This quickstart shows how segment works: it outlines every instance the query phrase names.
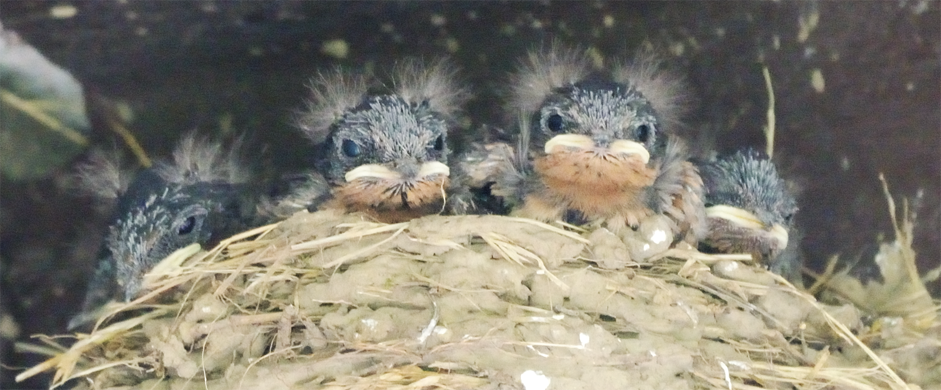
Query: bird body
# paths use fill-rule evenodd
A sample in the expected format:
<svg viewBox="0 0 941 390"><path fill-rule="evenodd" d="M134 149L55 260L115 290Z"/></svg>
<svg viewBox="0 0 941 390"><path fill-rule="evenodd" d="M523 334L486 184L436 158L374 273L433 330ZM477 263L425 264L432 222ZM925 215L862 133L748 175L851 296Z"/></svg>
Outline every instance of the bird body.
<svg viewBox="0 0 941 390"><path fill-rule="evenodd" d="M800 281L799 234L794 224L794 216L798 209L797 203L786 181L781 178L773 162L764 154L751 149L747 149L726 156L722 156L700 164L705 190L705 199L707 222L707 233L702 240L701 249L714 252L731 253L748 253L763 264L792 281Z"/></svg>
<svg viewBox="0 0 941 390"><path fill-rule="evenodd" d="M642 56L631 65L618 64L609 70L593 66L586 55L555 45L549 50L532 52L513 79L512 102L520 117L520 141L515 150L492 156L485 164L493 185L492 193L503 198L511 206L513 215L549 221L560 219L603 226L613 230L637 226L642 219L653 214L667 214L676 224L676 230L695 238L702 224L701 183L696 168L686 160L686 147L679 138L664 131L678 116L681 98L678 81L659 69L653 57ZM495 150L512 150L495 146Z"/></svg>
<svg viewBox="0 0 941 390"><path fill-rule="evenodd" d="M83 325L94 310L112 298L129 301L137 297L142 290L143 276L161 260L173 252L196 242L205 246L258 223L255 207L258 197L247 181L248 177L240 165L234 151L225 151L221 144L200 139L191 134L185 137L176 149L172 162L162 163L133 175L121 171L118 162L96 155L90 163L80 167L80 178L84 184L96 187L87 189L112 205L112 218L100 254L98 267L89 284L82 312L70 322L70 329Z"/></svg>
<svg viewBox="0 0 941 390"><path fill-rule="evenodd" d="M307 108L298 119L299 128L319 147L315 165L328 187L320 191L329 194L317 207L362 212L381 222L399 222L424 215L438 213L445 210L448 196L454 191L448 159L447 137L450 128L454 126L456 112L466 97L465 91L454 83L455 72L443 60L428 64L415 61L402 61L394 68L386 88L375 78L336 70L320 74L312 83L312 97ZM308 193L317 193L307 188Z"/></svg>
<svg viewBox="0 0 941 390"><path fill-rule="evenodd" d="M637 224L640 218L649 212L644 201L644 190L653 184L657 174L656 170L633 158L619 155L601 156L592 151L574 151L547 155L534 161L534 172L538 176L543 189L529 194L518 214L542 220L553 220L562 219L566 210L576 210L587 219L598 219L607 216L622 218L623 222L610 221L611 224Z"/></svg>

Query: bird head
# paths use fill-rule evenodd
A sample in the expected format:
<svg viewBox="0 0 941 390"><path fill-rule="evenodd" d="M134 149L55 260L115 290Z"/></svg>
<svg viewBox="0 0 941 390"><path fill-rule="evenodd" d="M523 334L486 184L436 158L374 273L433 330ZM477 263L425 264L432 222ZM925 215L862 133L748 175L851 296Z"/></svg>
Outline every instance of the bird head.
<svg viewBox="0 0 941 390"><path fill-rule="evenodd" d="M427 102L409 102L396 95L378 95L367 97L361 105L349 111L337 122L326 148L332 157L325 164L325 175L335 186L347 188L346 195L379 208L413 208L422 206L430 200L439 200L450 173L447 163L448 151L447 142L448 120L444 115L433 110Z"/></svg>
<svg viewBox="0 0 941 390"><path fill-rule="evenodd" d="M661 125L656 112L648 100L638 91L630 85L613 81L597 74L594 78L587 79L555 89L533 115L531 128L533 146L547 155L562 153L589 153L597 158L618 161L629 161L644 166L661 151L664 138L661 134Z"/></svg>
<svg viewBox="0 0 941 390"><path fill-rule="evenodd" d="M237 155L238 146L224 147L221 143L208 141L191 134L185 136L175 149L172 161L163 162L137 173L118 196L104 247L105 255L113 262L115 281L126 300L134 299L142 289L143 276L161 260L173 252L194 243L207 244L226 235L235 233L246 226L252 206L245 203L251 198L246 184L248 176L241 168Z"/></svg>
<svg viewBox="0 0 941 390"><path fill-rule="evenodd" d="M512 103L530 125L521 129L521 138L529 140L526 146L535 171L546 186L568 200L600 203L636 204L632 195L654 184L665 152L668 137L663 128L677 118L682 97L680 80L661 70L656 57L647 52L641 52L633 62L603 67L589 52L554 45L545 50L538 50L530 53L512 79ZM596 201L585 197L586 188L602 196ZM612 196L624 198L616 202Z"/></svg>
<svg viewBox="0 0 941 390"><path fill-rule="evenodd" d="M299 126L320 148L317 166L333 188L333 199L347 209L366 211L412 210L416 216L440 209L449 183L448 148L447 142L448 130L453 125L455 112L467 96L464 90L454 82L455 72L444 60L427 63L412 60L398 62L385 82L369 75L358 75L339 70L320 74L312 84L312 97L305 112L299 119Z"/></svg>
<svg viewBox="0 0 941 390"><path fill-rule="evenodd" d="M705 204L710 233L705 240L707 244L726 251L754 253L765 259L773 258L787 247L794 224L793 218L798 209L797 203L784 180L780 177L774 164L765 154L749 149L715 160L702 166L701 171L705 189Z"/></svg>

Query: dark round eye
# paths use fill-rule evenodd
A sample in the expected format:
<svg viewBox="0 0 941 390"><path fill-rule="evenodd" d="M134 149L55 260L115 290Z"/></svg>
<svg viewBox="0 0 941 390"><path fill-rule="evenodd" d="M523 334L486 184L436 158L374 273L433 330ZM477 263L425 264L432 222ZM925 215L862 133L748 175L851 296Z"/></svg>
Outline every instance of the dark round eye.
<svg viewBox="0 0 941 390"><path fill-rule="evenodd" d="M784 218L785 222L789 224L790 224L792 220L794 215L793 213L790 213L784 216Z"/></svg>
<svg viewBox="0 0 941 390"><path fill-rule="evenodd" d="M342 151L346 156L351 157L355 157L360 155L361 151L359 145L353 141L348 139L343 139L341 147Z"/></svg>
<svg viewBox="0 0 941 390"><path fill-rule="evenodd" d="M644 124L637 127L635 131L636 137L639 142L643 143L647 143L653 133L653 128L649 125Z"/></svg>
<svg viewBox="0 0 941 390"><path fill-rule="evenodd" d="M546 120L546 126L550 131L554 132L558 132L562 131L563 127L563 119L560 115L556 114L551 114Z"/></svg>
<svg viewBox="0 0 941 390"><path fill-rule="evenodd" d="M433 146L435 150L439 151L443 150L445 145L443 136L440 136L435 139L434 146Z"/></svg>
<svg viewBox="0 0 941 390"><path fill-rule="evenodd" d="M178 227L178 235L184 235L188 234L192 232L196 225L196 216L190 216L184 220L182 224Z"/></svg>

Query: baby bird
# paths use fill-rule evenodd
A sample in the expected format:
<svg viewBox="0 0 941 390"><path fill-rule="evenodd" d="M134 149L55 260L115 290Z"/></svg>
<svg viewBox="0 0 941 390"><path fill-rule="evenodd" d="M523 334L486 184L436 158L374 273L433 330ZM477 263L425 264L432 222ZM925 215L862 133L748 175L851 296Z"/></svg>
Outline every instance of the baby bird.
<svg viewBox="0 0 941 390"><path fill-rule="evenodd" d="M785 180L780 177L774 164L765 154L751 149L746 149L727 156L720 157L701 165L700 169L705 188L705 206L708 230L699 247L705 251L728 253L750 253L774 272L793 282L799 283L801 260L799 254L799 237L795 237L794 215L798 210L798 205Z"/></svg>
<svg viewBox="0 0 941 390"><path fill-rule="evenodd" d="M94 310L113 298L129 301L140 295L144 275L170 253L194 243L212 245L222 239L256 224L255 202L257 198L248 191L248 176L242 168L233 149L226 151L221 144L200 139L191 134L185 137L174 152L172 162L159 163L132 176L129 172L122 171L117 160L108 158L101 154L93 155L90 163L79 168L79 178L83 187L104 202L112 205L112 220L100 254L99 264L89 284L82 312L70 321L69 328L74 329L90 322Z"/></svg>
<svg viewBox="0 0 941 390"><path fill-rule="evenodd" d="M448 164L448 130L454 126L456 112L467 97L466 91L454 82L455 72L444 60L426 64L414 60L400 62L392 69L389 85L383 85L374 77L347 73L337 70L321 74L313 80L312 97L305 112L298 119L299 128L318 146L315 165L329 187L318 189L316 185L300 186L302 192L315 207L318 199L324 199L318 208L337 208L352 212L362 212L381 222L394 223L444 211L448 207L457 207L453 199L448 199L457 189Z"/></svg>
<svg viewBox="0 0 941 390"><path fill-rule="evenodd" d="M502 159L513 164L499 162L499 158L489 158L492 194L503 197L514 215L548 221L562 219L572 222L599 224L614 230L629 226L635 228L643 218L653 214L665 214L676 224L674 233L685 233L694 241L702 228L701 180L695 167L687 161L686 147L680 140L666 131L677 119L680 103L680 82L658 69L658 62L646 54L630 65L619 64L609 69L600 69L592 65L586 54L554 45L546 52L532 52L514 78L511 103L521 114L520 142L512 156Z"/></svg>

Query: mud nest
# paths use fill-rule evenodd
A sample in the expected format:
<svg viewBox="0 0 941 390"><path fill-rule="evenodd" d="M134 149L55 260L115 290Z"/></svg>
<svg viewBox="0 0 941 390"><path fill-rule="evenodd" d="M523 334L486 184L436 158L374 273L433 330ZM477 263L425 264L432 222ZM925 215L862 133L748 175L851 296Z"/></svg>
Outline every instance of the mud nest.
<svg viewBox="0 0 941 390"><path fill-rule="evenodd" d="M232 237L207 252L193 245L166 258L145 280L150 293L130 303L109 303L91 334L78 334L67 348L62 339L40 338L52 357L20 377L55 368L54 386L101 389L122 388L169 389L428 389L497 388L501 389L714 388L900 388L940 384L937 314L929 297L914 293L917 309L872 322L853 304L825 305L740 255L706 255L689 248L670 248L664 220L654 217L644 221L639 229L616 233L500 216L431 216L393 225L368 222L361 216L325 211L297 214L287 220ZM903 239L884 245L882 254L905 251ZM844 282L844 296L865 287ZM884 288L900 292L886 281Z"/></svg>

